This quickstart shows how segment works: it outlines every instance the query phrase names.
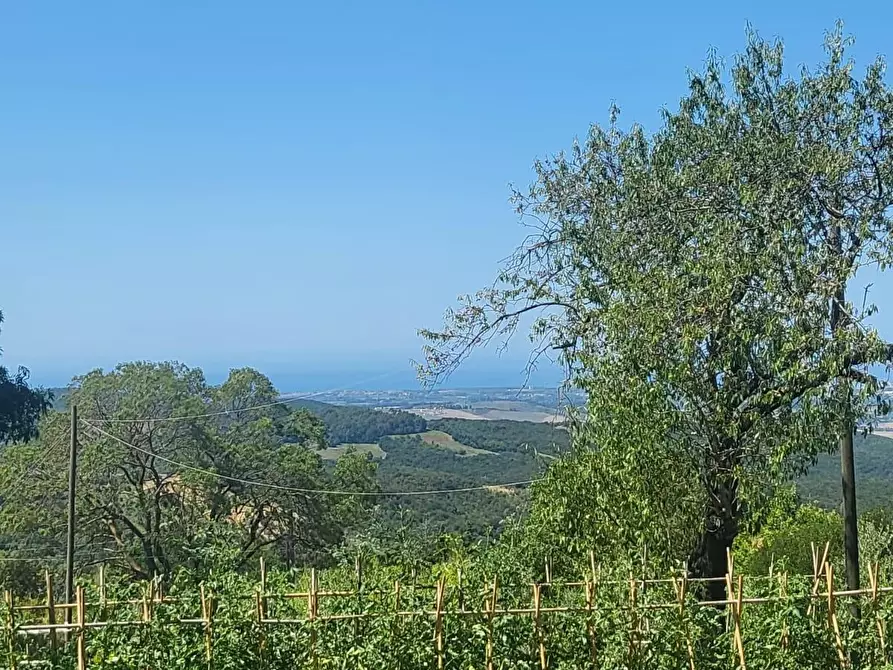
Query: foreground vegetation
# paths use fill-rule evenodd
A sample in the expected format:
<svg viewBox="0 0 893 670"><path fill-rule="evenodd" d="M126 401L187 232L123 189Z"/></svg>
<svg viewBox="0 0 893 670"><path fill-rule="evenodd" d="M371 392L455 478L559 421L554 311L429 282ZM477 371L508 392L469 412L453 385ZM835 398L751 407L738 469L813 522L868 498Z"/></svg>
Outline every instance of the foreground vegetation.
<svg viewBox="0 0 893 670"><path fill-rule="evenodd" d="M35 633L26 645L22 633L46 623L47 611L33 606L47 601L42 597L17 601L29 608L15 611L16 639L4 641L10 663L48 659L57 668L75 668L79 653L90 668L197 667L230 668L667 668L815 668L846 667L855 655L864 669L887 668L893 659L884 632L893 620L889 557L871 569L872 586L860 596L862 621L853 621L846 605L853 600L834 576L840 557L832 555L818 575L786 573L782 557L769 574L739 573L730 576L729 614L702 602L705 584L688 580L683 572L652 573L646 560L636 579L591 561L571 572L553 573L548 561L539 567L500 563L494 551L473 555L454 547L444 550L437 561L410 569L356 556L328 570L250 571L214 570L200 576L180 570L174 579L149 583L83 580L83 595L78 596L90 628L82 632L76 624L69 644Z"/></svg>

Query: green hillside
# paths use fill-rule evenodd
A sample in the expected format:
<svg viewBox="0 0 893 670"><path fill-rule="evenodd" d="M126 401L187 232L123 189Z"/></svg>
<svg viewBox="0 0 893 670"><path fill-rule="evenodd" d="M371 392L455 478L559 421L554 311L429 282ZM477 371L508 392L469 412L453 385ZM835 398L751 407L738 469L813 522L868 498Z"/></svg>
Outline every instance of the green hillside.
<svg viewBox="0 0 893 670"><path fill-rule="evenodd" d="M332 446L323 452L324 459L335 461L352 444L378 461L378 478L383 491L403 491L468 487L533 479L543 473L548 461L570 445L568 431L550 424L516 421L479 421L460 419L445 419L427 422L426 430L410 431L421 419L405 412L383 412L355 407L330 405L311 401L301 401L300 405L319 415L326 423ZM524 493L508 496L483 492L432 499L424 497L388 499L384 504L393 514L406 509L440 529L479 535L495 527L526 498ZM893 504L893 439L875 435L855 439L859 507L864 511ZM837 454L826 454L819 457L807 475L797 481L798 491L803 499L830 509L838 508L841 497L839 458ZM340 437L366 436L368 441L336 441ZM378 434L395 427L405 431Z"/></svg>
<svg viewBox="0 0 893 670"><path fill-rule="evenodd" d="M855 461L857 481L857 504L861 512L878 507L893 505L893 439L876 435L856 436L854 443ZM814 502L826 508L837 509L841 503L841 480L839 454L821 455L807 475L798 481L798 491L804 500Z"/></svg>
<svg viewBox="0 0 893 670"><path fill-rule="evenodd" d="M335 405L307 399L300 399L292 401L287 401L289 406L308 410L319 417L326 424L326 436L329 443L334 446L348 443L363 444L371 444L388 435L401 435L425 432L428 424L424 418L408 412L396 410L378 410L355 406Z"/></svg>
<svg viewBox="0 0 893 670"><path fill-rule="evenodd" d="M545 470L548 461L542 457L556 454L568 445L568 431L548 424L519 421L484 421L448 419L427 422L419 416L399 411L384 411L301 400L292 405L308 410L321 418L326 425L329 447L320 454L329 463L335 462L351 446L377 460L379 485L383 491L417 491L467 488L535 479ZM527 497L523 489L487 490L435 496L387 497L382 502L382 513L395 524L406 522L408 513L411 520L437 530L478 537L492 533Z"/></svg>

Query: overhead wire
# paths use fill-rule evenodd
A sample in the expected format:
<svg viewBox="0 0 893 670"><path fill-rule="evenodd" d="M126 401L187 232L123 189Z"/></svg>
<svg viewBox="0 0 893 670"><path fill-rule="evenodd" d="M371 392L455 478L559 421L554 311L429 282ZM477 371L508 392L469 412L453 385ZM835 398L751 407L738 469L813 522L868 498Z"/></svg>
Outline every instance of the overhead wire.
<svg viewBox="0 0 893 670"><path fill-rule="evenodd" d="M504 483L482 485L449 489L405 491L400 492L390 491L374 492L312 489L282 485L262 481L250 480L229 476L173 460L128 442L82 419L81 422L99 434L146 455L179 468L199 473L204 475L250 486L255 486L288 492L310 495L324 495L370 497L389 497L439 495L506 488L514 488L528 485L541 481L543 478Z"/></svg>

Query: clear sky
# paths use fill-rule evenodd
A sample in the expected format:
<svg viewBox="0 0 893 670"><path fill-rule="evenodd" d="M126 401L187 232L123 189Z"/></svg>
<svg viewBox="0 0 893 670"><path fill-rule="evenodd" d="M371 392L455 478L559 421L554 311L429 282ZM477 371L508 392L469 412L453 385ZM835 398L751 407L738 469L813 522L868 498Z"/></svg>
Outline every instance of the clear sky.
<svg viewBox="0 0 893 670"><path fill-rule="evenodd" d="M791 65L819 60L823 33L840 17L858 41L853 52L860 64L889 48L892 3L772 2L390 2L36 2L4 2L0 23L0 307L8 318L0 338L6 365L28 364L39 383L65 383L72 374L130 359L178 359L217 374L232 366L255 364L290 389L316 388L335 375L345 386L385 372L394 375L384 386L409 383L408 360L420 352L416 328L435 325L457 295L482 287L523 235L507 202L509 182L526 184L533 159L565 148L593 122L603 122L612 100L621 105L624 119L654 127L660 105L674 105L685 89L687 67L699 68L710 46L729 57L743 46L747 20L765 36L783 37ZM473 359L462 381L519 384L524 341L499 362L486 354ZM880 295L893 284L888 278L874 284L881 330L893 337L893 306Z"/></svg>

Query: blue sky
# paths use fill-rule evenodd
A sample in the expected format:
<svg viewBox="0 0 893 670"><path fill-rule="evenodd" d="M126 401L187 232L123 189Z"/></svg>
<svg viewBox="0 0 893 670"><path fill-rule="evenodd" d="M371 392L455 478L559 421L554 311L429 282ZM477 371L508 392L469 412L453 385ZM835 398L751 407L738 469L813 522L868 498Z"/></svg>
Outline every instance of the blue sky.
<svg viewBox="0 0 893 670"><path fill-rule="evenodd" d="M280 387L317 388L332 374L345 386L387 372L393 376L384 386L411 383L408 359L418 356L417 327L435 325L456 296L483 286L523 235L507 202L509 183L527 184L533 159L565 148L593 122L603 122L612 100L621 105L624 119L654 127L660 105L674 105L684 91L687 67L699 68L710 46L729 57L742 47L747 20L766 36L783 36L790 64L817 62L823 34L840 17L857 40L853 53L861 65L888 47L893 7L883 2L854 3L848 8L829 2L681 3L511 2L217 2L7 2L0 23L0 307L8 318L0 338L6 365L28 364L37 382L56 384L90 368L133 359L178 359L217 374L229 367L250 363L281 377ZM519 384L525 344L522 340L500 362L487 353L474 358L455 382ZM881 331L893 337L893 318L880 294L893 283L874 279Z"/></svg>

